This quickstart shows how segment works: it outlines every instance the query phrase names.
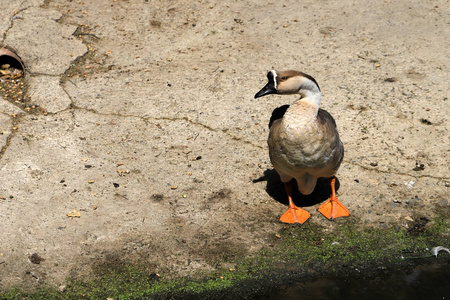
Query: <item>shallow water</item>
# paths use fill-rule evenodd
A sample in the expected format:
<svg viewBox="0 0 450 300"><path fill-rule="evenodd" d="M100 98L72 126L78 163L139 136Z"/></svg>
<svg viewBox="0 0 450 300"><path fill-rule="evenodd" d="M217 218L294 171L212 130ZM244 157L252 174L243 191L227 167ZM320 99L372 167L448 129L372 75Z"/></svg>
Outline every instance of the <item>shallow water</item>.
<svg viewBox="0 0 450 300"><path fill-rule="evenodd" d="M269 296L263 298L271 300L315 299L327 300L330 299L381 299L385 300L392 299L422 299L426 300L439 299L450 299L450 260L447 263L422 265L418 266L411 271L388 274L384 274L367 278L363 276L343 279L335 278L322 278L312 281L295 283L291 285L281 287L271 292Z"/></svg>

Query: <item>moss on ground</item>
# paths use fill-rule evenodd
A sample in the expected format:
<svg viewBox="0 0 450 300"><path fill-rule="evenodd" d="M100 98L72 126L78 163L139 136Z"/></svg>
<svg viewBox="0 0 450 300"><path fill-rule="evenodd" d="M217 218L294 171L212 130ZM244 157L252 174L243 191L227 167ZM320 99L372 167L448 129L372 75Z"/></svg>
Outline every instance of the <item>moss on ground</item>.
<svg viewBox="0 0 450 300"><path fill-rule="evenodd" d="M325 275L332 276L346 276L379 272L390 268L411 266L431 256L428 248L439 245L448 245L449 223L449 209L432 221L419 219L407 230L394 225L381 229L362 227L358 221L353 218L340 221L332 232L311 222L307 223L302 226L284 226L278 235L272 237L269 246L263 249L254 257L234 258L235 269L219 269L215 272L188 278L166 279L164 275L156 274L142 265L134 264L115 258L94 267L95 278L89 281L70 278L64 291L49 287L42 288L31 293L15 289L2 293L0 299L139 299L199 299L216 299L249 298L262 294L283 283Z"/></svg>

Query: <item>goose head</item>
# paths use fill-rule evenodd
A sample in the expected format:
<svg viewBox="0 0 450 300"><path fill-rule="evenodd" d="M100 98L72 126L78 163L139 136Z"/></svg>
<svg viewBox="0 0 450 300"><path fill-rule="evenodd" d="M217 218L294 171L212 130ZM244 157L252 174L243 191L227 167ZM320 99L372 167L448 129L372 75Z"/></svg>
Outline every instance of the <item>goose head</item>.
<svg viewBox="0 0 450 300"><path fill-rule="evenodd" d="M266 95L273 94L287 95L296 94L300 94L304 98L308 98L311 100L315 100L314 102L320 103L320 98L321 94L320 89L315 79L311 76L301 72L292 70L286 71L282 71L272 70L267 73L268 83L253 97L258 98Z"/></svg>

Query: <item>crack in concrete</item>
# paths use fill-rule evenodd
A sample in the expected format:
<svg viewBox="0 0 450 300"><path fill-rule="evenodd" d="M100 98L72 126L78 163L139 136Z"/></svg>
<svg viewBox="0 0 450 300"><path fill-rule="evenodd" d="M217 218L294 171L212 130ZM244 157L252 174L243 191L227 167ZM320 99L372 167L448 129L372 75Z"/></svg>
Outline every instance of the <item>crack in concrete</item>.
<svg viewBox="0 0 450 300"><path fill-rule="evenodd" d="M11 140L14 134L14 131L12 131L11 134L10 133L6 139L5 145L1 148L0 153L0 160L2 159L5 153L11 142Z"/></svg>
<svg viewBox="0 0 450 300"><path fill-rule="evenodd" d="M19 115L14 114L14 115L11 116L12 119L11 132L6 138L5 145L1 148L0 153L0 160L2 159L7 150L11 143L12 138L16 135L18 127L17 129L14 128L19 126L20 120L24 115L25 114Z"/></svg>
<svg viewBox="0 0 450 300"><path fill-rule="evenodd" d="M62 112L65 111L69 109L76 109L76 106L74 102L72 96L71 98L70 92L69 94L65 88L63 80L64 80L63 77L65 73L64 74L60 76L60 84L59 84L62 90L67 96L69 99L71 103L70 103L69 107L64 110L60 111ZM65 79L70 82L76 86L74 83L67 78Z"/></svg>
<svg viewBox="0 0 450 300"><path fill-rule="evenodd" d="M195 126L199 126L209 131L214 132L220 132L231 138L233 140L241 142L252 146L261 149L265 149L265 147L260 146L236 136L228 133L228 129L216 129L206 124L194 121L185 116L183 117L146 117L135 115L130 114L110 113L102 113L90 108L80 107L76 106L73 102L70 107L59 112L71 110L77 110L86 111L95 114L103 116L110 116L126 118L134 118L142 120L146 123L150 123L156 125L158 124L150 121L156 121L160 120L169 121L184 121L190 124ZM48 113L48 115L55 115L58 113ZM68 97L72 100L70 96Z"/></svg>
<svg viewBox="0 0 450 300"><path fill-rule="evenodd" d="M158 118L152 118L158 120L160 120L158 119L172 121L183 120L193 125L201 126L202 127L208 130L215 132L219 131L228 136L233 140L240 141L244 143L260 149L265 149L264 147L257 145L254 144L249 141L245 140L241 138L228 133L228 129L215 129L211 127L208 125L198 122L196 122L192 120L187 117L172 118L168 117L162 117Z"/></svg>
<svg viewBox="0 0 450 300"><path fill-rule="evenodd" d="M59 74L48 74L40 72L29 72L27 73L31 76L43 76L56 77L60 77L65 73Z"/></svg>
<svg viewBox="0 0 450 300"><path fill-rule="evenodd" d="M343 162L351 165L359 167L367 171L371 171L373 172L387 174L391 174L403 176L412 177L417 179L418 178L429 178L443 181L447 181L450 180L450 178L448 177L443 176L423 175L414 175L402 172L398 172L386 171L378 169L372 168L344 159Z"/></svg>
<svg viewBox="0 0 450 300"><path fill-rule="evenodd" d="M64 89L62 85L62 81L64 80L64 75L70 70L71 66L77 63L89 54L90 51L86 51L82 56L78 56L67 68L64 72L57 74L48 74L44 72L32 72L28 70L27 71L30 76L47 76L55 78L59 78L61 88L73 104L73 102L70 96ZM3 36L0 45L3 45L6 40L8 33L13 27L15 19L24 19L21 17L15 17L19 14L34 6L30 5L14 11L13 15L10 19L10 23L8 28L3 32ZM9 101L17 107L23 112L27 114L33 113L24 109L23 105L19 105L16 103ZM26 1L23 1L18 7L22 6ZM56 20L54 21L58 22L62 17ZM83 40L79 38L82 42L86 44ZM28 90L24 93L28 94ZM24 81L27 83L29 80ZM46 6L44 4L42 7ZM44 106L44 110L46 109Z"/></svg>
<svg viewBox="0 0 450 300"><path fill-rule="evenodd" d="M19 17L15 18L15 16L31 7L32 6L27 6L29 7L25 7L16 11L14 11L13 15L10 19L10 25L3 33L2 42L1 40L0 45L4 45L4 43L6 39L8 31L11 30L14 24L14 21L17 19L21 19L21 17ZM24 1L18 6L20 7L26 1Z"/></svg>

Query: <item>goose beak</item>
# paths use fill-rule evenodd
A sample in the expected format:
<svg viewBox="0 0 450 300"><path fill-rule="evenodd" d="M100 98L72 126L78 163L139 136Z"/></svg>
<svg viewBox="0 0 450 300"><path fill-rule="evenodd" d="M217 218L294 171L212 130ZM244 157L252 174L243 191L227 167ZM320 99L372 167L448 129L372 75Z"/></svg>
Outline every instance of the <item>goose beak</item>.
<svg viewBox="0 0 450 300"><path fill-rule="evenodd" d="M269 81L260 91L256 93L254 97L255 99L269 94L277 94L277 91L274 85L274 83L273 81Z"/></svg>
<svg viewBox="0 0 450 300"><path fill-rule="evenodd" d="M268 83L257 93L256 93L254 97L255 99L269 94L277 94L276 81L276 74L274 70L269 72L268 72L267 76L268 80Z"/></svg>

